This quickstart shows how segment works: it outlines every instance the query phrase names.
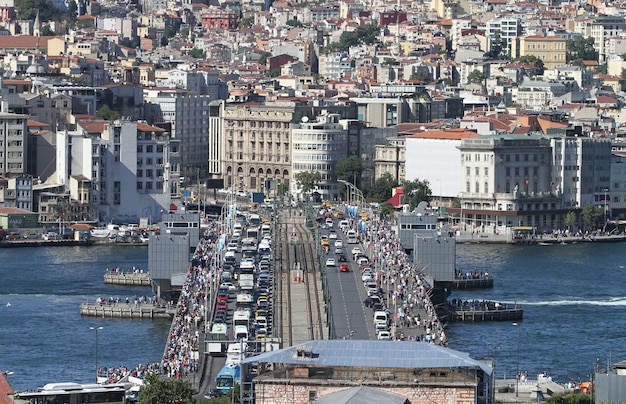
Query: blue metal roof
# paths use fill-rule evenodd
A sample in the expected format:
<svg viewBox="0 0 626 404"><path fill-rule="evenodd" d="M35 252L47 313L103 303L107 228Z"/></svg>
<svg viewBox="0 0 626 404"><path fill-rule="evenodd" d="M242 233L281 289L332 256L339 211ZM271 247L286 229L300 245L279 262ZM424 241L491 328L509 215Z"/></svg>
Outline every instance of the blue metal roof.
<svg viewBox="0 0 626 404"><path fill-rule="evenodd" d="M492 371L491 367L484 363L473 359L466 353L424 342L363 340L315 340L244 359L242 363L260 362L267 363L278 363L296 365L303 365L352 367L413 368L424 369L433 368L465 368L482 369L486 374L490 375ZM304 353L298 356L298 351Z"/></svg>

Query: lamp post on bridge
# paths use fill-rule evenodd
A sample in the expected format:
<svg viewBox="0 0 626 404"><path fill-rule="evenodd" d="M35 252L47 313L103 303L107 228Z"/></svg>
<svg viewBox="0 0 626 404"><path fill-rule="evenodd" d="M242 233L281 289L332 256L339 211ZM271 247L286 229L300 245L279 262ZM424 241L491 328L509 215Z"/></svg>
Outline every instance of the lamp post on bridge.
<svg viewBox="0 0 626 404"><path fill-rule="evenodd" d="M95 369L96 383L98 383L98 332L104 328L100 326L101 327L89 327L90 330L94 330L95 332Z"/></svg>
<svg viewBox="0 0 626 404"><path fill-rule="evenodd" d="M519 366L519 362L520 340L520 327L519 323L515 322L513 324L517 329L517 345L516 366L516 387L515 394L516 392L516 397L518 397L519 385L520 373Z"/></svg>

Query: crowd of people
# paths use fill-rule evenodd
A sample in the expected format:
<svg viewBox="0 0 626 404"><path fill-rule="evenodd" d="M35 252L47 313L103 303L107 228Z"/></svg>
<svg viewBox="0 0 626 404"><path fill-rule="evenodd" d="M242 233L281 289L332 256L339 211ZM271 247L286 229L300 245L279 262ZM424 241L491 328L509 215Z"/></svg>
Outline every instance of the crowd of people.
<svg viewBox="0 0 626 404"><path fill-rule="evenodd" d="M392 315L395 330L392 329L392 335L395 339L427 342L446 346L448 341L442 324L438 318L435 308L431 302L428 287L420 271L416 269L389 226L383 221L374 219L366 222L366 226L362 231L363 243L374 263L375 268L378 272L378 281L381 288L386 292L388 309L393 310Z"/></svg>
<svg viewBox="0 0 626 404"><path fill-rule="evenodd" d="M159 362L152 362L154 363L140 364L132 369L124 366L112 367L114 366L106 367L98 367L98 376L107 379L105 384L110 384L119 382L128 376L134 377L142 379L147 375L153 373L159 373Z"/></svg>
<svg viewBox="0 0 626 404"><path fill-rule="evenodd" d="M490 276L488 272L478 271L473 271L463 272L456 269L455 270L455 279L467 280L474 279L490 279Z"/></svg>
<svg viewBox="0 0 626 404"><path fill-rule="evenodd" d="M211 266L212 259L216 249L216 245L220 236L220 228L218 223L211 221L209 227L200 241L193 256L189 270L177 304L177 308L168 337L165 351L161 364L162 372L172 378L179 378L186 377L199 370L199 359L198 350L201 339L201 327L205 319L207 292L214 275Z"/></svg>

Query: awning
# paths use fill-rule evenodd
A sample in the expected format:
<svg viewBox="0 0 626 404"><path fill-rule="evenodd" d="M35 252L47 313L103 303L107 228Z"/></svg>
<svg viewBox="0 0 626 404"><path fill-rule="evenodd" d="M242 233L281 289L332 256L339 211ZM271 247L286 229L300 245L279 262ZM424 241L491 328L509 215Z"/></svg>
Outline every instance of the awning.
<svg viewBox="0 0 626 404"><path fill-rule="evenodd" d="M532 231L535 229L531 226L517 226L513 228L516 231Z"/></svg>
<svg viewBox="0 0 626 404"><path fill-rule="evenodd" d="M82 223L77 223L69 226L70 229L75 230L83 231L90 230L94 228L94 226L88 224Z"/></svg>

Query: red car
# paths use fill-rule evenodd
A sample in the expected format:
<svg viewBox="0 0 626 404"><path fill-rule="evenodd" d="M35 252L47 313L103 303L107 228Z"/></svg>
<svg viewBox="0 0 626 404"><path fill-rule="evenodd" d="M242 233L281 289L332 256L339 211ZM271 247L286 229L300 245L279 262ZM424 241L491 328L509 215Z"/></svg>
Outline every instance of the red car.
<svg viewBox="0 0 626 404"><path fill-rule="evenodd" d="M349 265L347 264L341 264L339 270L341 272L349 272Z"/></svg>
<svg viewBox="0 0 626 404"><path fill-rule="evenodd" d="M228 305L227 302L223 301L219 302L218 302L216 306L216 310L218 310L222 309L226 310L228 309Z"/></svg>

